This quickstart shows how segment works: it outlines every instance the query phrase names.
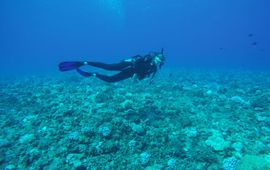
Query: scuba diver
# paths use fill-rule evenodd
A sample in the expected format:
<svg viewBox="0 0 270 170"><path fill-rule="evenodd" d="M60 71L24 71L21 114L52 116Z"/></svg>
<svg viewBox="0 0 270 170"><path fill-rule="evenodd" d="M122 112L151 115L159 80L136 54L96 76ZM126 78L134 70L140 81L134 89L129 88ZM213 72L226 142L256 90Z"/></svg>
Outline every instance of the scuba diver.
<svg viewBox="0 0 270 170"><path fill-rule="evenodd" d="M61 62L59 65L59 70L62 71L66 71L75 70L80 74L83 76L88 77L92 77L90 76L96 77L106 82L116 82L130 78L136 76L138 80L141 80L147 77L151 77L150 83L152 83L152 81L157 71L161 68L164 63L165 58L163 52L163 47L161 51L162 52L155 52L145 55L146 56L137 55L129 59L124 60L118 63L112 64L106 64L101 62L83 61L75 61ZM114 71L118 71L120 72L116 74L111 76L106 75L95 72L88 72L81 69L82 68L79 67L87 65L107 70Z"/></svg>

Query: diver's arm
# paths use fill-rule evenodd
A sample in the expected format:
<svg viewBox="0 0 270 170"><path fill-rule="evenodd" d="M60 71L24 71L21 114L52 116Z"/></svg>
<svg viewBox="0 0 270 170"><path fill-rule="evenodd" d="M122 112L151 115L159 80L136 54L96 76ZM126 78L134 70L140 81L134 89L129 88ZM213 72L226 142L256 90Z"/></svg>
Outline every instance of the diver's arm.
<svg viewBox="0 0 270 170"><path fill-rule="evenodd" d="M150 83L148 84L152 84L153 80L153 79L155 76L157 72L157 68L156 66L153 70L153 71L152 75L150 79Z"/></svg>
<svg viewBox="0 0 270 170"><path fill-rule="evenodd" d="M149 84L152 84L154 79L153 79L156 73L155 71L152 75L152 78L151 76Z"/></svg>

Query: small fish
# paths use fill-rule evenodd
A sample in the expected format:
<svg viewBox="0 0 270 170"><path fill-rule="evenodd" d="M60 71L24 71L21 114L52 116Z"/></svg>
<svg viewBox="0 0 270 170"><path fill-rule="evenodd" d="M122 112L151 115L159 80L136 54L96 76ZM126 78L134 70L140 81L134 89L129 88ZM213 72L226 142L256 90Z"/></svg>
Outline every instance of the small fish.
<svg viewBox="0 0 270 170"><path fill-rule="evenodd" d="M253 37L254 35L255 34L252 33L248 34L248 37Z"/></svg>
<svg viewBox="0 0 270 170"><path fill-rule="evenodd" d="M252 45L255 46L259 44L255 41L256 42L252 42Z"/></svg>

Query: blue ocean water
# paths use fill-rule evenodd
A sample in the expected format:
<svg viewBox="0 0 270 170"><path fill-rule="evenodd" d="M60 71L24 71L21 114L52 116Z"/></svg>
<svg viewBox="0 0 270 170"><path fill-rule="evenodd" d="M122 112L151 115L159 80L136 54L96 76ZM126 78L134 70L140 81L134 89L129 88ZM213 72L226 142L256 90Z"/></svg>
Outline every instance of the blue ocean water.
<svg viewBox="0 0 270 170"><path fill-rule="evenodd" d="M269 69L270 33L269 9L270 3L266 0L244 0L234 1L223 0L219 1L211 0L204 1L192 0L171 1L151 0L125 1L121 0L100 0L94 1L88 0L68 1L38 0L40 1L30 0L25 1L19 0L1 0L0 5L0 39L1 73L20 72L48 72L57 71L56 67L59 61L74 59L86 59L108 61L117 61L127 57L159 50L164 47L167 58L167 66L231 68Z"/></svg>
<svg viewBox="0 0 270 170"><path fill-rule="evenodd" d="M0 169L9 170L65 170L106 170L111 169L138 170L270 170L270 18L270 0L133 0L0 0L0 6ZM58 63L65 61L96 61L112 63L127 59L138 54L143 55L153 52L159 52L163 48L166 59L164 65L152 79L146 78L140 81L131 71L131 77L123 81L108 83L100 80L97 72L86 79L73 70L69 72L59 72ZM62 65L64 70L84 63L75 62ZM139 67L135 64L120 71L132 70ZM160 56L147 64L159 63ZM94 72L92 65L87 62L88 69ZM108 71L100 73L112 74Z"/></svg>

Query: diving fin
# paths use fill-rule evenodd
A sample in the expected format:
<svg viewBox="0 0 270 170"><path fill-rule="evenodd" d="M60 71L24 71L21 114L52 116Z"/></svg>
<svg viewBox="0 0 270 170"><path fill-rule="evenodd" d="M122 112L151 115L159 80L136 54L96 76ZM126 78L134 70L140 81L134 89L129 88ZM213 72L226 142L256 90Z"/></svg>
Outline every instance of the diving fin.
<svg viewBox="0 0 270 170"><path fill-rule="evenodd" d="M73 61L69 62L61 62L59 65L59 70L62 71L67 71L79 68L80 67L85 64L83 63L85 62L77 61Z"/></svg>

